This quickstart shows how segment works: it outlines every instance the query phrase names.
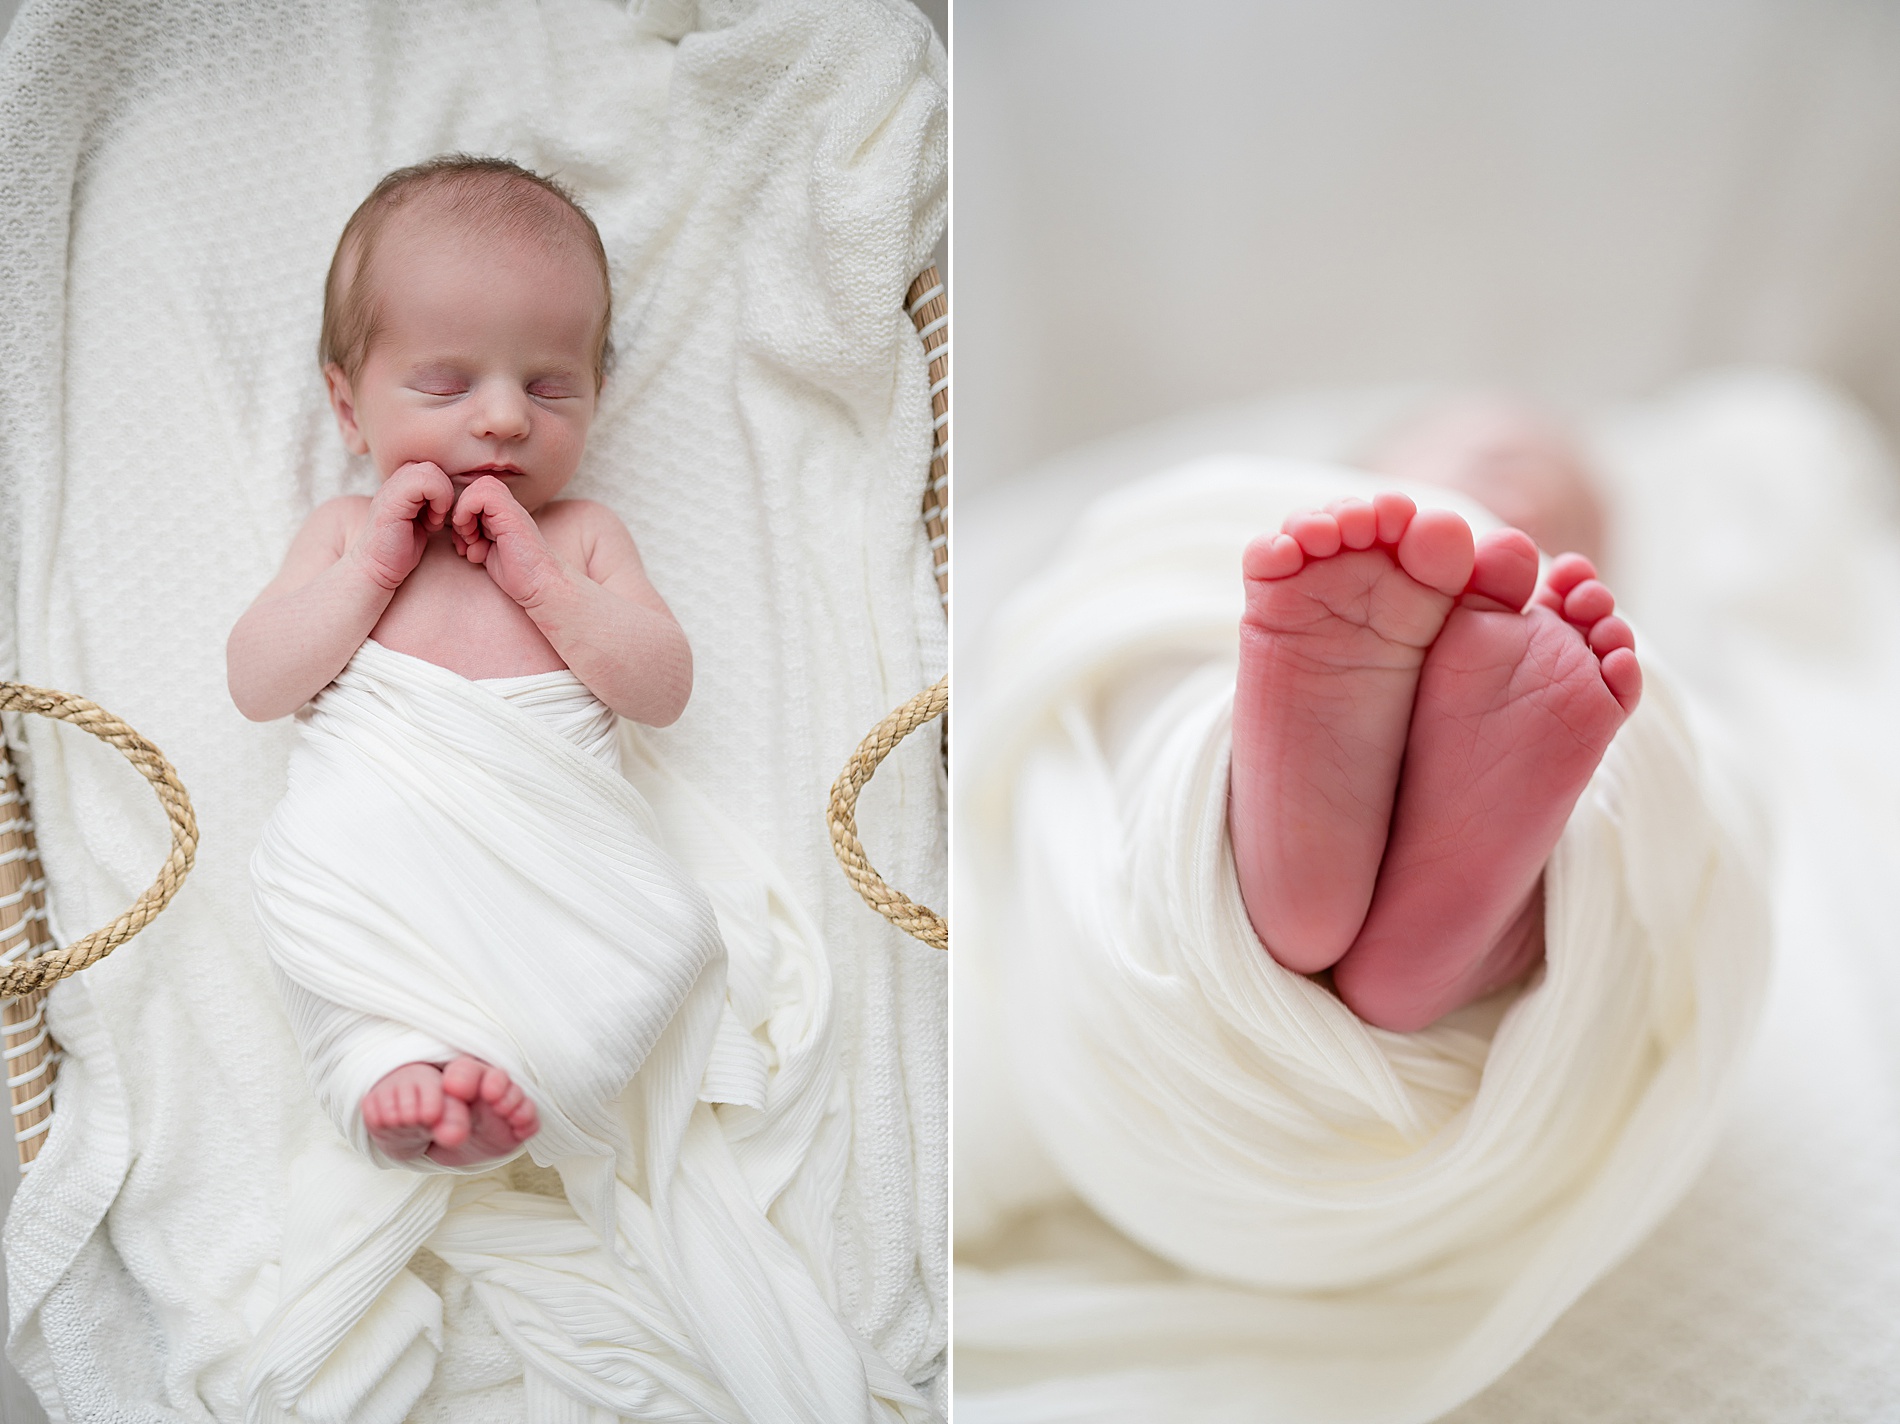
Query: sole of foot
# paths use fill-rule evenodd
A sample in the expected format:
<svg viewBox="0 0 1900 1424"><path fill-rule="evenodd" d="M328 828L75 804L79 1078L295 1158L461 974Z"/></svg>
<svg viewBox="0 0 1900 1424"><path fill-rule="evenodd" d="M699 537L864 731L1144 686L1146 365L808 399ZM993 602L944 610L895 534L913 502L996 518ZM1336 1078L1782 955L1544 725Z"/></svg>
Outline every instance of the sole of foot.
<svg viewBox="0 0 1900 1424"><path fill-rule="evenodd" d="M1583 790L1642 693L1632 631L1614 612L1614 597L1582 555L1559 557L1535 594L1536 553L1527 537L1508 530L1480 565L1422 664L1386 853L1365 923L1334 971L1335 990L1361 1018L1379 1027L1411 1032L1519 978L1542 959L1542 870Z"/></svg>
<svg viewBox="0 0 1900 1424"><path fill-rule="evenodd" d="M1421 510L1405 495L1384 492L1371 500L1351 499L1289 517L1279 533L1256 539L1242 555L1246 590L1236 690L1229 820L1240 883L1253 927L1277 962L1303 974L1327 968L1348 950L1367 912L1384 848L1421 666L1474 569L1474 539L1465 520L1445 510Z"/></svg>

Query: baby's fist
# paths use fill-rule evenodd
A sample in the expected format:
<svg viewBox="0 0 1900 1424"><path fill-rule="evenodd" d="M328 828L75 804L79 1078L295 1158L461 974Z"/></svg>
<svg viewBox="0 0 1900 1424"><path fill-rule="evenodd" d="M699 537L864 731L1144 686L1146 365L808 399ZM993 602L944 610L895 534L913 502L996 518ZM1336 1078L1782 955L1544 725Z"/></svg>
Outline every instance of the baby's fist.
<svg viewBox="0 0 1900 1424"><path fill-rule="evenodd" d="M498 477L486 475L465 488L456 503L451 520L451 530L457 550L472 563L484 565L492 580L519 604L532 604L556 563L535 521Z"/></svg>
<svg viewBox="0 0 1900 1424"><path fill-rule="evenodd" d="M390 591L399 586L420 561L430 535L442 529L456 500L453 484L440 467L430 462L409 462L392 473L372 499L369 516L355 550L373 579Z"/></svg>

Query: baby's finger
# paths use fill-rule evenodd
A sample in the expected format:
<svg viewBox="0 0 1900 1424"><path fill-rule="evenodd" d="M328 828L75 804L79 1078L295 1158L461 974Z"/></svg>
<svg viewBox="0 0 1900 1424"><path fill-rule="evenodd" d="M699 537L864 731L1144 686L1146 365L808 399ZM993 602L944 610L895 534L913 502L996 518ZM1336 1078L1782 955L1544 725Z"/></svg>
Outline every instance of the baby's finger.
<svg viewBox="0 0 1900 1424"><path fill-rule="evenodd" d="M427 490L430 508L429 526L432 531L443 528L454 506L456 494L452 480L437 466L431 463L422 467Z"/></svg>

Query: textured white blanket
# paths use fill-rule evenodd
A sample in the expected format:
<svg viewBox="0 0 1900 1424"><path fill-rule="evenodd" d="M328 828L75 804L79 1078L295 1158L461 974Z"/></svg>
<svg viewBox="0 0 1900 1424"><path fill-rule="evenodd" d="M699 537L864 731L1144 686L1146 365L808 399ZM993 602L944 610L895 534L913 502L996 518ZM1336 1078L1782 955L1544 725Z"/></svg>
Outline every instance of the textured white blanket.
<svg viewBox="0 0 1900 1424"><path fill-rule="evenodd" d="M959 1134L958 1223L970 1267L958 1275L959 1417L1015 1421L1241 1417L1424 1422L1493 1380L1681 1197L1704 1162L1746 1048L1766 977L1768 924L1749 825L1653 658L1644 699L1581 800L1547 871L1548 962L1532 981L1408 1036L1369 1029L1319 986L1272 963L1249 929L1226 838L1227 749L1243 544L1292 510L1374 488L1363 475L1322 467L1227 458L1166 472L1096 505L1054 565L999 616L973 677L981 698L959 740L959 1121L988 1128ZM1071 1215L998 1236L1024 1210L1059 1205L1071 1191L1128 1240Z"/></svg>
<svg viewBox="0 0 1900 1424"><path fill-rule="evenodd" d="M941 1366L944 1320L944 959L866 911L831 861L822 818L828 784L866 727L942 671L944 630L917 515L930 438L923 355L900 301L943 225L943 58L921 16L880 0L744 4L271 0L212 6L103 0L27 5L0 52L0 610L0 664L10 676L93 695L162 745L192 791L204 832L198 867L179 899L135 944L55 993L50 1013L68 1053L46 1152L15 1200L6 1235L12 1355L55 1415L240 1419L247 1356L285 1288L286 1212L302 1154L338 1137L309 1091L250 911L246 864L283 784L295 728L244 724L224 693L222 641L315 502L373 484L338 444L313 361L324 268L343 220L382 172L447 149L502 153L573 183L600 225L614 271L619 353L574 491L616 508L695 646L697 686L690 710L649 745L757 849L725 872L738 896L785 901L824 945L838 1095L825 1109L840 1154L801 1211L817 1234L811 1270L838 1316L905 1377L928 1380ZM27 728L28 770L61 934L109 920L148 881L166 842L147 791L110 753L41 723ZM413 1263L441 1315L441 1364L411 1417L475 1423L528 1417L519 1355L488 1326L469 1277L429 1251ZM879 869L923 899L942 903L942 787L934 750L916 737L881 772L864 822Z"/></svg>

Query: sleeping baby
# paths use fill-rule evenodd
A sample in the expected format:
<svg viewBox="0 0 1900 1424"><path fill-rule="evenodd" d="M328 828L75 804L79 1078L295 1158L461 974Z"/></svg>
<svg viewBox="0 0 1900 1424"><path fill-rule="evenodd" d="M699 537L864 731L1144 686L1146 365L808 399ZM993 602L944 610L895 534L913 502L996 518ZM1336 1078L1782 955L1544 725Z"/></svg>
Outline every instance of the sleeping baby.
<svg viewBox="0 0 1900 1424"><path fill-rule="evenodd" d="M536 1085L518 1080L530 1062L543 1090L562 1075L559 1050L530 1044L507 1016L543 996L554 1019L616 1012L624 995L639 999L637 1039L589 1064L584 1023L576 1023L569 1085L610 1100L720 949L704 902L655 848L643 863L651 929L643 948L627 951L628 924L599 925L598 983L543 983L589 971L549 960L551 946L587 942L587 928L559 923L587 887L560 896L564 841L588 835L584 807L538 804L536 779L576 777L611 803L634 792L616 787L615 714L654 726L674 722L689 699L693 665L685 634L647 578L626 526L598 503L558 499L580 462L609 352L610 287L604 248L592 222L560 187L507 161L452 156L388 174L346 224L328 276L320 351L330 399L345 445L373 460L381 489L320 505L296 535L279 572L233 628L227 651L230 694L244 716L263 721L306 709L288 791L254 862L260 916L298 1038L313 1072L341 1125L377 1158L457 1169L511 1155L544 1126ZM548 891L554 917L510 915L510 875ZM534 747L548 767L500 787L514 745ZM469 731L465 681L485 689L474 711L512 719ZM431 1025L404 1016L404 998L431 1005ZM395 877L379 910L375 880Z"/></svg>

